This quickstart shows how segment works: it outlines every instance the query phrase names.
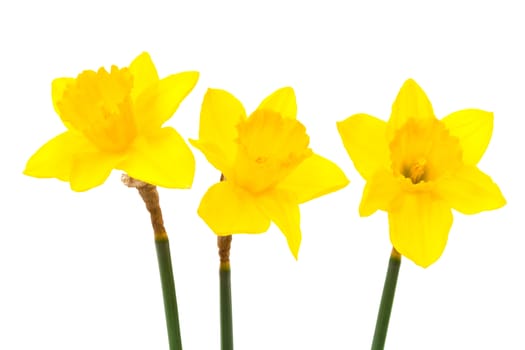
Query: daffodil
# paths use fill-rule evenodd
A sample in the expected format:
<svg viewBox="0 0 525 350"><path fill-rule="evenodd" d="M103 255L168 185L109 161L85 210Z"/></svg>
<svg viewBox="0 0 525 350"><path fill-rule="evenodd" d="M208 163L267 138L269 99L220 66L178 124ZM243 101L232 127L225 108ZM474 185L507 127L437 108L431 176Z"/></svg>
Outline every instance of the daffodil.
<svg viewBox="0 0 525 350"><path fill-rule="evenodd" d="M426 267L435 262L441 255L446 245L453 219L451 208L463 214L471 214L502 207L506 202L498 186L476 166L489 144L493 127L493 113L475 109L468 109L455 112L440 120L435 117L432 106L424 91L412 80L406 80L393 104L392 113L388 122L363 114L354 115L337 124L344 145L356 168L366 182L359 210L361 216L368 216L379 210L388 212L391 242L397 251L421 266Z"/></svg>
<svg viewBox="0 0 525 350"><path fill-rule="evenodd" d="M189 141L204 154L210 163L223 173L225 180L212 186L203 197L197 212L217 235L229 235L235 233L261 233L267 231L271 221L275 223L285 236L292 254L297 258L301 237L299 204L342 188L348 184L348 179L336 164L314 153L309 147L309 137L304 126L296 119L297 110L295 94L292 88L287 87L278 90L263 100L256 110L248 117L242 104L231 94L223 90L209 89L204 98L201 111L199 141Z"/></svg>
<svg viewBox="0 0 525 350"><path fill-rule="evenodd" d="M196 84L199 74L191 71L171 75L159 80L155 66L147 53L142 53L126 68L113 67L108 71L104 68L83 71L75 78L57 78L52 83L52 99L54 108L67 130L52 139L41 147L29 160L24 171L26 175L41 178L56 178L68 182L74 191L84 191L103 184L113 169L123 170L132 177L154 185L171 188L189 188L192 184L195 168L193 154L183 139L175 129L162 126L174 113L181 102Z"/></svg>

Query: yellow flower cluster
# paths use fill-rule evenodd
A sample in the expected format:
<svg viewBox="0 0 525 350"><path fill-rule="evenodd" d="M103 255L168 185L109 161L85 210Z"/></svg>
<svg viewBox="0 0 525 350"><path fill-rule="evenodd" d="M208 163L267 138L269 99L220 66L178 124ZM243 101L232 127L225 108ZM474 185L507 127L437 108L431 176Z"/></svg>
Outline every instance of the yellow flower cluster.
<svg viewBox="0 0 525 350"><path fill-rule="evenodd" d="M388 211L391 241L398 252L425 268L438 259L444 249L452 222L451 208L467 214L498 208L506 203L496 184L476 166L490 141L493 119L492 113L476 110L458 111L438 121L426 94L412 79L403 85L395 102L388 122L363 114L354 115L337 125L345 147L359 172L367 182L359 210L363 217L380 210ZM132 177L154 185L170 188L190 188L193 180L195 163L192 153L184 140L174 128L162 127L197 83L198 72L183 72L160 79L148 53L142 53L127 67L84 71L75 78L59 78L52 82L52 104L67 129L39 149L28 161L24 173L38 178L56 178L68 182L74 191L84 191L103 184L113 169L122 170ZM224 180L211 186L202 199L197 212L218 236L236 233L263 233L273 221L285 236L292 254L297 258L301 239L299 204L345 187L350 182L337 165L310 149L305 126L296 119L297 107L293 88L286 87L276 91L264 99L256 110L247 115L243 106L234 96L223 90L209 89L203 99L198 140L189 140L223 175Z"/></svg>

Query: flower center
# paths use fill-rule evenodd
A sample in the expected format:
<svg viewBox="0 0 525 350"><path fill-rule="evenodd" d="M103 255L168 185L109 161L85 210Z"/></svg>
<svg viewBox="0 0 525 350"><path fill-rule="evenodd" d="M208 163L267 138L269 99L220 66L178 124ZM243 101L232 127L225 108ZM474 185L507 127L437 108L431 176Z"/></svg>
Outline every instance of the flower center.
<svg viewBox="0 0 525 350"><path fill-rule="evenodd" d="M407 178L410 178L413 184L417 184L421 181L427 181L426 174L426 159L422 158L417 160L413 163L409 165L405 165L402 170L402 175Z"/></svg>
<svg viewBox="0 0 525 350"><path fill-rule="evenodd" d="M462 165L462 152L458 139L450 135L447 129L443 123L436 119L421 121L422 120L409 119L396 133L390 145L392 168L394 174L409 179L414 184L433 181L452 172L457 169Z"/></svg>
<svg viewBox="0 0 525 350"><path fill-rule="evenodd" d="M61 100L57 104L64 120L72 125L101 150L111 152L121 152L132 142L136 135L136 128L132 110L132 102L130 94L133 84L133 79L127 68L120 69L113 65L109 73L102 67L97 72L89 70L82 72L72 84L66 88Z"/></svg>
<svg viewBox="0 0 525 350"><path fill-rule="evenodd" d="M284 118L278 113L266 110L256 110L249 118L238 125L238 150L232 180L236 182L241 186L253 193L258 193L273 187L299 165L303 160L311 155L312 151L308 147L310 141L305 128L298 120Z"/></svg>

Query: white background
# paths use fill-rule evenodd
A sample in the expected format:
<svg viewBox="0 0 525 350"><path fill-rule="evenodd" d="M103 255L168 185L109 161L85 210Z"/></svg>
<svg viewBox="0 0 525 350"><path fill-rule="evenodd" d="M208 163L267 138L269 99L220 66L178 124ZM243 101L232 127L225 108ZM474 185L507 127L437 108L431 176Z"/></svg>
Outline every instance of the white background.
<svg viewBox="0 0 525 350"><path fill-rule="evenodd" d="M0 281L0 349L168 349L156 256L148 214L136 191L122 185L116 170L103 186L84 193L73 193L67 184L56 180L39 180L21 175L26 161L43 143L64 130L51 105L50 88L52 79L114 64L125 66L142 51L149 51L161 76L187 70L201 71L199 83L167 125L175 126L185 138L197 138L200 104L207 87L226 89L238 97L250 113L267 94L282 86L295 87L300 119L307 127L313 150L337 162L352 181L347 188L301 206L303 239L298 262L294 260L281 233L274 226L264 235L238 235L233 238L232 257L235 345L238 350L277 349L366 349L370 346L390 249L386 216L383 212L362 220L356 213L364 183L349 160L337 133L335 122L362 111L387 120L393 100L405 79L412 77L425 89L439 118L459 109L474 107L495 112L495 126L491 144L479 166L499 184L509 203L503 209L468 217L456 213L448 245L441 259L427 270L403 260L387 343L387 349L525 349L524 224L524 194L523 175L525 76L525 12L518 1L428 2L301 2L96 1L4 1L0 7L0 149L1 154ZM215 237L195 212L204 191L220 176L196 151L197 170L193 190L160 190L161 204L170 237L185 349L219 349L218 262Z"/></svg>

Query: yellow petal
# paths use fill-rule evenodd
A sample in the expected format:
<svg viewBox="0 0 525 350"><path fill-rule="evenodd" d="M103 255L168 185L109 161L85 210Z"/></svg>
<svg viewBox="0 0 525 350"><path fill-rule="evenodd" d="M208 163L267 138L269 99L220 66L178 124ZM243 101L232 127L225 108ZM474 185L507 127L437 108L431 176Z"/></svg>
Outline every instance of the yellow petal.
<svg viewBox="0 0 525 350"><path fill-rule="evenodd" d="M228 178L229 178L232 172L232 163L228 160L226 156L223 152L219 145L215 144L208 143L190 139L189 141L191 145L200 150L204 154L206 158L216 169L220 171Z"/></svg>
<svg viewBox="0 0 525 350"><path fill-rule="evenodd" d="M436 184L439 195L448 202L451 207L460 212L466 214L472 214L487 210L491 210L499 208L505 205L506 201L497 185L493 182L491 178L474 166L464 166L452 177L440 179Z"/></svg>
<svg viewBox="0 0 525 350"><path fill-rule="evenodd" d="M136 119L137 128L141 134L147 134L155 131L162 126L162 124L172 117L181 102L191 91L197 82L199 76L199 72L184 72L169 76L146 88L136 99L134 114Z"/></svg>
<svg viewBox="0 0 525 350"><path fill-rule="evenodd" d="M166 127L147 137L138 137L128 153L126 157L117 167L130 175L130 176L148 183L167 188L190 188L192 184L195 170L195 163L193 155L188 146L176 130L170 127Z"/></svg>
<svg viewBox="0 0 525 350"><path fill-rule="evenodd" d="M131 94L133 100L137 97L147 88L159 81L159 79L156 68L152 61L150 56L147 52L143 52L133 60L129 67L129 69L133 77L133 88Z"/></svg>
<svg viewBox="0 0 525 350"><path fill-rule="evenodd" d="M58 103L63 97L65 91L68 85L75 82L75 78L59 78L52 81L52 100L55 111L60 117L64 125L69 129L71 129L70 123L66 121L59 108L58 107Z"/></svg>
<svg viewBox="0 0 525 350"><path fill-rule="evenodd" d="M264 109L273 111L281 114L285 118L295 119L297 114L297 108L296 99L294 91L291 87L285 87L277 90L263 100L257 109L260 110Z"/></svg>
<svg viewBox="0 0 525 350"><path fill-rule="evenodd" d="M208 89L204 97L200 114L199 141L208 144L212 144L219 148L221 152L225 157L228 164L232 164L235 158L237 151L238 125L241 121L246 120L246 113L244 108L240 101L227 91L216 89Z"/></svg>
<svg viewBox="0 0 525 350"><path fill-rule="evenodd" d="M255 202L249 193L234 185L228 181L224 181L216 184L209 188L203 197L198 210L198 214L217 235L227 235L237 233L261 233L268 230L270 223L270 219L256 206Z"/></svg>
<svg viewBox="0 0 525 350"><path fill-rule="evenodd" d="M336 164L318 154L314 154L307 158L296 167L291 174L278 184L278 188L294 193L296 195L298 203L302 203L310 200L338 190L346 186L350 182L340 168Z"/></svg>
<svg viewBox="0 0 525 350"><path fill-rule="evenodd" d="M359 209L359 213L363 217L371 215L378 210L389 211L393 200L401 194L401 187L399 181L389 172L385 170L378 172L368 180L364 189Z"/></svg>
<svg viewBox="0 0 525 350"><path fill-rule="evenodd" d="M262 210L279 228L286 238L290 250L295 258L297 259L301 241L300 218L300 211L294 195L284 190L275 189L264 193L264 195L256 197L257 203Z"/></svg>
<svg viewBox="0 0 525 350"><path fill-rule="evenodd" d="M91 152L95 150L84 137L72 131L67 131L55 137L42 146L28 161L24 173L26 175L41 178L56 178L65 181L69 181L75 154L82 152Z"/></svg>
<svg viewBox="0 0 525 350"><path fill-rule="evenodd" d="M450 228L453 220L450 208L446 202L438 199L430 192L421 192L417 193L406 193L399 198L399 204L394 211L389 212L390 238L395 249L404 256L411 260L418 265L423 267L427 267L436 261L441 255L446 245Z"/></svg>
<svg viewBox="0 0 525 350"><path fill-rule="evenodd" d="M455 112L442 119L442 121L449 130L451 135L458 138L462 147L463 157L463 163L471 165L476 165L479 161L484 153L490 141L493 128L493 113L475 109L468 109Z"/></svg>
<svg viewBox="0 0 525 350"><path fill-rule="evenodd" d="M396 130L400 128L410 119L415 119L419 121L422 121L435 118L432 106L428 98L425 93L417 83L413 79L408 79L404 84L400 90L392 107L392 111L387 128L387 136L388 140L392 139Z"/></svg>
<svg viewBox="0 0 525 350"><path fill-rule="evenodd" d="M390 167L390 159L388 146L386 136L386 123L380 119L364 114L357 114L337 123L337 127L345 148L356 168L363 178L368 179L372 177L377 171Z"/></svg>
<svg viewBox="0 0 525 350"><path fill-rule="evenodd" d="M117 154L95 151L96 152L80 153L75 156L70 178L70 186L72 190L79 192L86 191L103 184L120 160L122 156Z"/></svg>

